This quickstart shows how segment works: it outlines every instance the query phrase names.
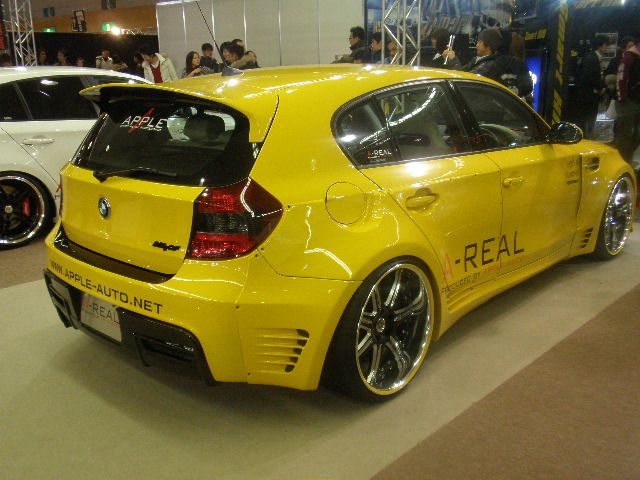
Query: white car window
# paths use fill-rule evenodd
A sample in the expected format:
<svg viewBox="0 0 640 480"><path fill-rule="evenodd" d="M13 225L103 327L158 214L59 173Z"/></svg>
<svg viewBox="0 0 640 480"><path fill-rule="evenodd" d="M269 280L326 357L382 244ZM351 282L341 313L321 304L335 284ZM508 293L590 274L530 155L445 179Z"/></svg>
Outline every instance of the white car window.
<svg viewBox="0 0 640 480"><path fill-rule="evenodd" d="M85 88L79 77L53 77L25 80L17 83L26 101L28 107L34 120L90 119L97 119L97 114L91 102L81 97L78 92Z"/></svg>

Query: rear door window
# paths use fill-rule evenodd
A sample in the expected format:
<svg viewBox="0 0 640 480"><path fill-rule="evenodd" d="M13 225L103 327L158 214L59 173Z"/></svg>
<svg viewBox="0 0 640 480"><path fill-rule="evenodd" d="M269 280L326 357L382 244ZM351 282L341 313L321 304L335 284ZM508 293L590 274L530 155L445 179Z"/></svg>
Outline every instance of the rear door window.
<svg viewBox="0 0 640 480"><path fill-rule="evenodd" d="M470 148L467 136L462 126L461 120L441 85L430 84L414 89L380 97L379 102L381 108L384 113L388 127L399 149L400 155L404 161L455 155L469 152Z"/></svg>
<svg viewBox="0 0 640 480"><path fill-rule="evenodd" d="M121 99L110 103L106 112L101 115L100 121L84 141L74 162L79 166L102 172L132 170L128 173L123 172L121 176L130 176L144 180L191 186L218 186L229 185L247 178L254 163L254 146L249 141L249 121L244 115L221 105L205 103L151 99Z"/></svg>
<svg viewBox="0 0 640 480"><path fill-rule="evenodd" d="M61 120L84 119L95 119L98 115L91 102L81 97L78 93L85 87L79 77L59 77L54 76L46 78L40 78L21 81L17 83L23 95L34 120Z"/></svg>

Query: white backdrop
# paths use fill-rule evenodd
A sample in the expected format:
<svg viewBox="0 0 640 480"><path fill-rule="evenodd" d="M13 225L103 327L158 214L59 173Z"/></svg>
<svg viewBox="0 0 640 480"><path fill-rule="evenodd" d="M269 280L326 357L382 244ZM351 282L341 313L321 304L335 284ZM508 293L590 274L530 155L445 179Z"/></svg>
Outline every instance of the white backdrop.
<svg viewBox="0 0 640 480"><path fill-rule="evenodd" d="M245 39L246 49L256 51L260 66L269 66L326 63L333 61L336 55L349 53L348 43L349 29L353 26L364 26L363 0L200 0L200 7L219 44L237 38ZM192 50L199 52L202 43L213 42L195 1L181 1L160 2L156 6L160 53L169 55L179 75L184 67L186 54Z"/></svg>

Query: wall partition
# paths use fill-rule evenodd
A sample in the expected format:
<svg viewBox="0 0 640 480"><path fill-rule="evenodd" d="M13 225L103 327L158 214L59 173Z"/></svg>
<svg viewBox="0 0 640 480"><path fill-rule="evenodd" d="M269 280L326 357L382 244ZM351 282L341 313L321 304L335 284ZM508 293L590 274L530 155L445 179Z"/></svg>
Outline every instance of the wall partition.
<svg viewBox="0 0 640 480"><path fill-rule="evenodd" d="M202 11L219 44L235 38L244 39L247 49L256 51L260 66L271 66L305 64L330 63L337 55L349 53L349 29L353 26L364 26L363 0L202 0L198 1L173 1L157 3L156 7L160 53L168 55L176 66L176 70L184 68L185 55L191 50L200 51L201 44L206 42L213 43L198 6Z"/></svg>

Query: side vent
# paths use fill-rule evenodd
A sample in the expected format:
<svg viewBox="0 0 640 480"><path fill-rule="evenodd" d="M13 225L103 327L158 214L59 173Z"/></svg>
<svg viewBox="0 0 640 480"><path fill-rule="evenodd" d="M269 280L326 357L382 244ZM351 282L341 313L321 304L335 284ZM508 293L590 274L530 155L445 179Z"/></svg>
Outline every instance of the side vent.
<svg viewBox="0 0 640 480"><path fill-rule="evenodd" d="M588 245L592 235L594 229L593 227L584 231L582 240L580 246L578 247L582 249L584 248Z"/></svg>
<svg viewBox="0 0 640 480"><path fill-rule="evenodd" d="M250 355L251 357L251 370L267 373L288 373L293 371L308 342L309 334L307 331L300 329L255 329L251 331L251 338L252 342Z"/></svg>

